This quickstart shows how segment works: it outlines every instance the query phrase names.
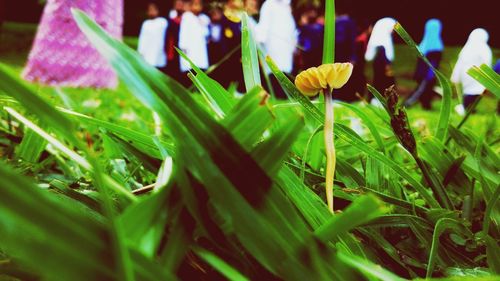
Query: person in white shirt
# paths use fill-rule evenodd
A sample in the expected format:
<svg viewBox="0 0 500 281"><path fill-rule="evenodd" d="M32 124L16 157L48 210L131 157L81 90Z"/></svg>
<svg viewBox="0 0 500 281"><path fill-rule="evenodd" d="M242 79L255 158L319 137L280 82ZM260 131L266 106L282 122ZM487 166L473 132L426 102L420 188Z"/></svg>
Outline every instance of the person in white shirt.
<svg viewBox="0 0 500 281"><path fill-rule="evenodd" d="M451 81L456 84L461 85L463 96L463 107L456 108L457 112L462 113L470 106L474 103L477 98L485 91L485 87L467 74L468 70L474 66L479 66L485 64L491 66L493 57L491 48L488 44L489 36L488 32L481 28L479 28L472 31L465 45L462 49L459 55L458 60L455 66L451 77Z"/></svg>
<svg viewBox="0 0 500 281"><path fill-rule="evenodd" d="M290 0L267 0L262 5L260 13L260 19L256 29L256 40L261 43L266 54L272 58L280 70L288 74L292 73L293 67L293 59L298 39L298 34L290 3ZM271 76L276 93L277 98L286 98L286 96L273 76Z"/></svg>
<svg viewBox="0 0 500 281"><path fill-rule="evenodd" d="M168 20L160 16L159 6L152 2L148 4L148 10L147 12L149 19L145 21L142 25L139 37L138 47L138 51L147 63L156 67L163 71L167 65L167 58L165 50L165 38L168 26Z"/></svg>
<svg viewBox="0 0 500 281"><path fill-rule="evenodd" d="M204 70L208 69L209 65L208 52L208 39L210 34L209 30L210 20L208 16L202 13L203 8L203 4L202 0L189 0L186 6L186 10L182 16L179 34L179 48L192 60L195 65ZM185 74L191 69L189 62L181 58L180 63L181 72ZM189 80L184 74L181 82L186 85L190 84Z"/></svg>
<svg viewBox="0 0 500 281"><path fill-rule="evenodd" d="M180 16L182 16L182 14L184 11L185 3L182 1L184 0L174 0L173 6L171 10L169 12L169 19L174 19Z"/></svg>

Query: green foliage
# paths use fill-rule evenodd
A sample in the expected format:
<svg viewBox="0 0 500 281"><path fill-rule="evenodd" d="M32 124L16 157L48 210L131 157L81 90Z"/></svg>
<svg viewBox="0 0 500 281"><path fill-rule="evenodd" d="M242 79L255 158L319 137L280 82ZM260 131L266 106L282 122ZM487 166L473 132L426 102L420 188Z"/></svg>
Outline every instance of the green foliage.
<svg viewBox="0 0 500 281"><path fill-rule="evenodd" d="M484 64L480 66L475 66L468 71L469 75L479 82L498 98L500 98L500 75L495 72L488 66Z"/></svg>
<svg viewBox="0 0 500 281"><path fill-rule="evenodd" d="M435 74L442 88L443 92L443 97L441 107L440 115L437 128L436 129L436 137L442 141L446 140L448 127L450 122L451 111L452 105L452 89L450 81L439 71L433 67L431 63L427 59L420 51L418 47L414 41L402 26L398 22L395 27L395 30L399 35L405 42L407 44L414 49L417 54L430 68Z"/></svg>
<svg viewBox="0 0 500 281"><path fill-rule="evenodd" d="M325 0L325 23L323 53L323 57L322 61L324 65L325 64L334 63L335 57L335 39L336 23L335 18L336 14L335 9L335 0Z"/></svg>
<svg viewBox="0 0 500 281"><path fill-rule="evenodd" d="M109 36L82 12L74 11L77 23L94 45L113 66L131 95L128 99L141 101L140 111L150 115L153 110L162 118L162 136L153 135L147 126L132 128L75 108L71 110L54 106L15 76L9 67L0 66L0 91L14 99L1 97L0 152L5 156L0 168L0 278L63 280L316 280L399 280L436 277L494 280L499 277L498 244L500 238L498 134L494 130L497 120L493 115L483 132L451 126L450 95L443 104L435 135L413 124L412 113L398 106L396 92L391 96L374 92L384 105L383 109L365 105L336 104L336 138L338 157L335 196L338 212L332 215L326 207L323 192L325 153L318 136L324 122L320 107L300 94L291 81L267 58L270 68L293 102L275 104L260 86L258 50L244 21L242 53L247 93L241 98L236 97L194 65L190 75L197 92L192 93L144 62L133 50ZM493 90L499 79L487 70L476 71L476 78ZM355 132L349 126L349 118L360 118L364 130ZM328 1L326 21L331 21L334 13L333 1ZM402 137L412 133L414 148ZM76 104L67 94L64 105ZM404 122L394 127L394 120Z"/></svg>

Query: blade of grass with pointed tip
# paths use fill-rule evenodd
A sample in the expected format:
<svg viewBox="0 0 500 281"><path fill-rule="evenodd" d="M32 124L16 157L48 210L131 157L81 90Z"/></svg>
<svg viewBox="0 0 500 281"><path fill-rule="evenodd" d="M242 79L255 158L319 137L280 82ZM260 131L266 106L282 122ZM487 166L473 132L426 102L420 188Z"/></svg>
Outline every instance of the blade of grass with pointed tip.
<svg viewBox="0 0 500 281"><path fill-rule="evenodd" d="M191 64L190 65L196 74L192 77L197 80L197 85L201 87L200 92L210 101L210 105L213 107L215 112L218 112L223 115L228 113L236 103L235 99L229 93L226 89L216 81L211 78L206 74L200 68L195 65L189 57L178 48L177 51L181 57ZM175 80L169 79L168 83L172 86L182 87Z"/></svg>
<svg viewBox="0 0 500 281"><path fill-rule="evenodd" d="M408 45L412 48L415 52L430 68L435 74L442 88L443 92L443 97L441 105L440 114L438 124L436 130L435 135L440 141L445 142L447 137L450 120L452 111L452 87L450 81L441 72L434 68L434 67L422 53L419 49L415 42L407 32L401 25L400 23L396 23L394 29L405 42Z"/></svg>
<svg viewBox="0 0 500 281"><path fill-rule="evenodd" d="M500 75L494 71L487 65L484 64L479 67L475 66L468 70L468 74L473 78L480 83L485 87L498 98L500 98Z"/></svg>
<svg viewBox="0 0 500 281"><path fill-rule="evenodd" d="M200 248L195 249L195 253L206 262L223 275L229 280L234 281L249 281L249 279L244 276L234 268L223 260L214 254L210 252Z"/></svg>
<svg viewBox="0 0 500 281"><path fill-rule="evenodd" d="M255 41L251 30L248 23L248 16L245 12L242 17L242 40L241 44L242 54L242 64L245 84L247 92L257 86L261 86L260 72L259 59L257 51L257 45Z"/></svg>
<svg viewBox="0 0 500 281"><path fill-rule="evenodd" d="M387 112L388 110L387 103L385 99L379 91L371 85L369 84L367 84L367 88L370 93L377 98L378 102L379 100L382 105L383 105L386 110Z"/></svg>

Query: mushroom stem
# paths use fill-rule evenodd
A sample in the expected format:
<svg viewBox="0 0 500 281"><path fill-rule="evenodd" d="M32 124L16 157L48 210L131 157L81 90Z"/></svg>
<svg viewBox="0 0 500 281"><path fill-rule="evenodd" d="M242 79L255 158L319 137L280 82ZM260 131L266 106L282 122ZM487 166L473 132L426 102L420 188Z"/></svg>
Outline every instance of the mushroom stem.
<svg viewBox="0 0 500 281"><path fill-rule="evenodd" d="M334 213L333 191L334 181L334 177L336 165L336 154L334 142L334 115L332 95L332 91L329 89L324 89L325 105L325 114L324 137L327 161L326 166L326 175L325 184L327 201L330 212Z"/></svg>

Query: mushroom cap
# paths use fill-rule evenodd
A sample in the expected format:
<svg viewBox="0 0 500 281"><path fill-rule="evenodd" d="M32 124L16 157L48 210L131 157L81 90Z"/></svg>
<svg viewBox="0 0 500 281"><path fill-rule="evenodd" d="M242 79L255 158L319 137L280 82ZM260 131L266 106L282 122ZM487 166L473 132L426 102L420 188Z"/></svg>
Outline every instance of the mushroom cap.
<svg viewBox="0 0 500 281"><path fill-rule="evenodd" d="M295 84L298 89L306 96L314 96L323 89L331 88L329 89L339 89L347 83L352 74L353 66L351 63L335 63L333 64L324 64L318 67L312 67L302 72L296 77Z"/></svg>

